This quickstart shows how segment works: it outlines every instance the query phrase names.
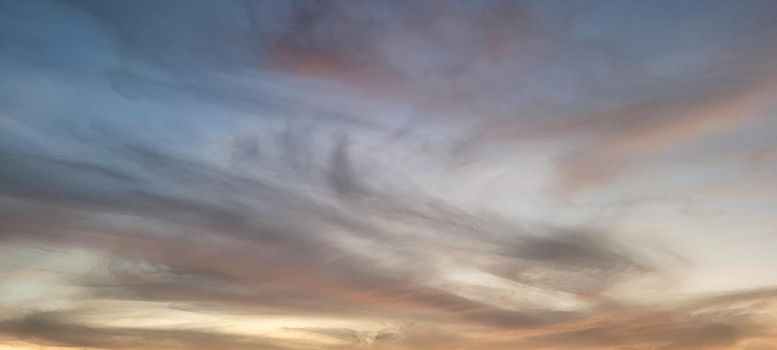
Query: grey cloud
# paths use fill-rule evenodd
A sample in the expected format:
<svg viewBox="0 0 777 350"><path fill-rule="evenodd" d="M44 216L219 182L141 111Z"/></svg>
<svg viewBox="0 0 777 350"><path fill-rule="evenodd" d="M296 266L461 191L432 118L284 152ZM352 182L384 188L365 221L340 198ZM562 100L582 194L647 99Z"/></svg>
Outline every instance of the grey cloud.
<svg viewBox="0 0 777 350"><path fill-rule="evenodd" d="M99 203L124 194L140 186L140 179L121 171L85 162L65 160L44 155L9 153L0 153L0 160L0 191L8 195L39 199Z"/></svg>
<svg viewBox="0 0 777 350"><path fill-rule="evenodd" d="M518 326L536 326L549 321L550 314L530 315L499 311L442 291L435 291L421 285L424 279L432 277L434 261L424 257L422 252L473 254L507 259L503 269L485 268L524 284L564 291L606 287L611 281L630 277L620 270L646 269L627 253L612 246L602 237L561 232L559 237L542 238L495 216L483 218L458 208L430 200L419 194L398 196L386 193L369 192L370 201L339 201L341 207L314 205L302 194L191 161L140 149L129 149L117 154L131 168L142 169L142 178L132 190L104 197L82 183L60 184L55 192L45 191L30 177L17 177L13 188L28 188L38 196L25 199L31 206L17 208L6 224L5 234L18 238L35 231L37 239L66 245L85 246L108 250L121 257L140 257L161 265L162 271L138 270L129 275L120 273L115 280L89 282L100 297L154 299L171 301L220 303L240 307L252 306L260 310L268 308L282 312L354 312L396 304L404 313L420 307L491 325ZM416 272L378 267L385 262L338 246L331 235L321 231L327 226L359 236L423 268ZM155 220L151 226L118 228L100 217L112 213L122 213ZM401 222L410 229L431 232L432 236L399 235L385 230L380 223L387 221ZM62 206L59 216L48 216L51 221L25 220L42 212L43 204L36 208L35 201ZM74 167L61 170L57 177L77 176L86 183L97 183L90 173L73 163ZM352 169L344 169L336 150L328 166L355 177ZM209 196L207 200L191 197L188 188ZM13 171L33 171L19 162ZM206 250L207 242L218 244L219 250ZM541 280L520 275L522 271L530 271ZM269 291L283 285L284 295ZM193 271L182 277L174 271ZM448 242L439 242L444 237L457 238ZM517 267L516 271L505 271L505 267ZM52 160L43 158L36 161L45 163Z"/></svg>
<svg viewBox="0 0 777 350"><path fill-rule="evenodd" d="M584 268L591 267L601 269L618 268L622 265L630 265L638 268L638 263L630 260L631 258L613 247L609 247L612 243L602 236L597 237L597 233L578 233L572 232L556 237L527 237L516 245L514 255L525 259L541 261L546 263L573 266Z"/></svg>
<svg viewBox="0 0 777 350"><path fill-rule="evenodd" d="M404 202L388 194L373 207L370 201L345 202L345 209L357 215L364 212L375 218L399 221L435 232L430 241L405 235L401 244L379 226L351 226L345 213L327 213L331 208L303 205L305 197L190 162L151 153L134 151L127 154L145 170L146 177L171 187L186 186L211 195L208 202L170 194L133 191L116 200L87 201L70 195L61 198L54 192L33 199L66 204L65 212L75 209L73 214L61 214L68 220L58 221L57 216L48 216L54 222L26 221L25 217L41 212L36 206L17 209L5 230L16 232L15 237L33 231L38 239L68 246L86 246L110 251L121 259L141 257L153 265L118 265L108 273L110 278L95 276L74 282L92 291L95 298L155 300L236 310L244 309L276 313L338 315L413 315L422 310L438 315L500 328L538 327L578 316L538 310L528 313L500 310L441 291L421 286L426 273L380 268L381 261L358 256L333 244L328 236L317 232L316 226L326 223L350 230L357 229L360 236L379 242L389 252L413 243L413 250L465 252L464 246L441 244L439 238L451 234L473 242L484 238L510 240L516 249L506 256L522 270L531 269L547 278L555 273L578 275L577 279L559 278L550 283L516 275L510 276L521 283L555 289L577 289L589 284L601 284L611 278L606 266L630 262L625 256L590 238L575 242L571 238L544 238L530 236L498 220L484 220L460 210L443 205L431 206L424 209L399 205ZM160 221L162 226L116 228L98 215L78 213L80 208L99 207L102 212L123 212ZM230 194L234 196L272 196L272 208L234 206L212 201ZM421 266L434 263L420 256L410 257ZM505 255L484 245L483 254ZM90 193L76 184L62 189ZM287 207L292 213L281 213L285 200ZM217 250L206 248L215 242ZM428 201L417 195L420 202Z"/></svg>
<svg viewBox="0 0 777 350"><path fill-rule="evenodd" d="M558 312L542 310L528 311L517 311L509 310L488 309L484 310L478 310L467 314L466 319L470 321L498 328L514 330L521 329L536 329L556 323L564 321L568 321L582 316L581 314L570 312Z"/></svg>
<svg viewBox="0 0 777 350"><path fill-rule="evenodd" d="M352 194L359 191L360 186L353 173L352 165L349 156L349 151L350 143L347 137L341 137L332 153L328 178L330 186L339 195L343 196Z"/></svg>

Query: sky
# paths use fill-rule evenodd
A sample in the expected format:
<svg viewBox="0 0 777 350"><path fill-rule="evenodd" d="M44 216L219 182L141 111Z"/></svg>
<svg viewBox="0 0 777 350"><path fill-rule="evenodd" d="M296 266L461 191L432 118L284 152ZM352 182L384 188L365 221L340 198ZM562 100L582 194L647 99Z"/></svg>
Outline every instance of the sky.
<svg viewBox="0 0 777 350"><path fill-rule="evenodd" d="M227 350L464 350L777 350L777 7L776 1L453 1L393 1L0 0L0 349Z"/></svg>

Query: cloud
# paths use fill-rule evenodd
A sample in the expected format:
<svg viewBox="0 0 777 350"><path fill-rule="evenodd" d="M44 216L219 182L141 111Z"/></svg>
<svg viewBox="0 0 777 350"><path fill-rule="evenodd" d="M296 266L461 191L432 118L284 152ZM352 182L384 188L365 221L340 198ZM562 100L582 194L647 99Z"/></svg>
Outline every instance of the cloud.
<svg viewBox="0 0 777 350"><path fill-rule="evenodd" d="M565 197L605 188L673 147L740 130L769 118L775 94L771 64L774 5L756 2L673 5L520 2L447 2L131 1L107 2L87 0L0 5L0 70L0 155L0 250L22 251L33 264L0 270L0 296L32 295L21 305L0 304L0 333L6 339L51 346L115 349L351 349L613 349L721 349L759 345L775 336L769 322L775 291L751 285L713 297L684 295L685 290L656 292L652 281L669 282L684 252L707 248L687 238L694 230L669 232L669 254L642 243L620 216L611 221L594 203L562 204L534 183L549 184ZM138 328L117 325L79 310L86 304L104 312L125 303L142 310L150 305L165 305L162 320L179 308L218 318L246 316L283 336L223 332L207 326ZM734 266L734 257L709 249L716 261ZM749 153L768 170L769 152ZM664 217L644 217L645 222L667 223ZM556 174L536 164L557 164ZM80 266L81 253L95 256ZM614 203L634 203L631 198L615 198ZM61 266L54 255L73 262Z"/></svg>
<svg viewBox="0 0 777 350"><path fill-rule="evenodd" d="M774 301L774 289L757 291L746 291L718 297L708 297L658 305L635 307L627 307L586 321L571 329L528 338L527 346L538 348L576 347L596 349L629 345L636 349L727 349L742 343L746 339L769 338L773 336L768 330L768 319L763 318L762 307L769 308ZM752 305L762 305L753 309Z"/></svg>
<svg viewBox="0 0 777 350"><path fill-rule="evenodd" d="M605 287L610 279L626 278L620 269L647 269L624 251L606 245L606 237L559 231L557 237L530 234L504 220L485 220L446 204L421 206L409 203L435 203L421 194L392 194L372 191L365 194L369 200L334 201L332 205L314 204L307 195L186 160L131 149L118 152L115 158L128 160L123 167L139 169L137 175L120 175L122 170L79 166L58 169L56 179L79 178L79 183L55 182L57 191L48 191L50 181L10 175L32 171L25 165L80 164L31 156L21 157L35 162L15 162L12 174L2 173L8 179L6 196L4 212L11 213L3 226L3 235L9 242L30 239L51 244L106 250L120 259L147 261L152 265L118 265L107 277L93 276L77 283L94 290L96 297L214 304L234 309L245 308L284 313L400 315L427 309L430 313L494 325L534 327L561 316L539 310L534 316L498 309L425 284L427 280L439 278L437 255L474 253L473 257L503 261L502 267L517 267L528 275L502 273L520 284L563 291ZM106 173L131 184L125 191L106 194L94 187ZM180 188L195 187L209 198L205 200L177 194ZM344 168L336 147L329 165L341 173L354 171ZM116 226L113 216L134 217L147 223ZM348 248L349 239L358 239L365 248ZM386 229L387 222L398 224L399 233ZM467 252L475 244L481 246L480 251ZM272 206L266 206L262 199L272 198ZM371 249L380 249L382 254L370 255ZM121 188L111 182L111 190ZM431 233L428 237L413 232Z"/></svg>
<svg viewBox="0 0 777 350"><path fill-rule="evenodd" d="M572 194L587 187L607 181L639 159L678 144L695 140L709 134L716 134L743 127L761 118L772 105L772 98L777 92L772 81L761 82L762 76L756 80L745 82L708 82L706 87L698 88L692 93L687 93L687 88L670 89L666 96L593 117L601 120L602 129L592 144L569 156L561 165L560 185L562 191ZM596 124L588 122L589 127Z"/></svg>
<svg viewBox="0 0 777 350"><path fill-rule="evenodd" d="M247 336L192 329L156 329L105 327L82 324L74 320L78 316L62 310L62 312L44 312L34 313L21 317L0 322L0 334L6 337L10 337L44 345L80 348L119 349L144 349L150 346L159 349L207 349L218 348L241 349L292 349L305 348L298 345L281 346L277 344L279 340L264 338L257 336Z"/></svg>

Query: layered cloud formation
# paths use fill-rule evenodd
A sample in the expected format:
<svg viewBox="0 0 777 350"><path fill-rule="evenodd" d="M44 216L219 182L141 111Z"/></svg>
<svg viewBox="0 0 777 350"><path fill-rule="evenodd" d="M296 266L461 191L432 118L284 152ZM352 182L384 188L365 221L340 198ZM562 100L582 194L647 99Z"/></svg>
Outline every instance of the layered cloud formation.
<svg viewBox="0 0 777 350"><path fill-rule="evenodd" d="M0 2L0 349L592 349L671 350L718 349L773 350L777 340L777 220L777 4L770 1L603 2L427 1L39 1Z"/></svg>

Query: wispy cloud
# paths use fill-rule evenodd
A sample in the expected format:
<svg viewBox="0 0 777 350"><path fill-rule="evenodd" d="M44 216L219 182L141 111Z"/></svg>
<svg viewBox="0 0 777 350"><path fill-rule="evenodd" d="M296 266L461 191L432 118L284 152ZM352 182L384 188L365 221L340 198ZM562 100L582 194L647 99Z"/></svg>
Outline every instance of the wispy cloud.
<svg viewBox="0 0 777 350"><path fill-rule="evenodd" d="M551 3L533 2L171 1L49 1L0 3L0 118L0 257L0 343L21 348L168 349L762 349L775 339L774 277L762 273L775 259L765 252L775 245L768 215L775 191L713 197L702 191L673 193L680 186L761 184L775 170L769 161L775 133L774 5L768 2ZM716 215L688 215L688 203L713 208ZM672 152L702 161L679 165Z"/></svg>

